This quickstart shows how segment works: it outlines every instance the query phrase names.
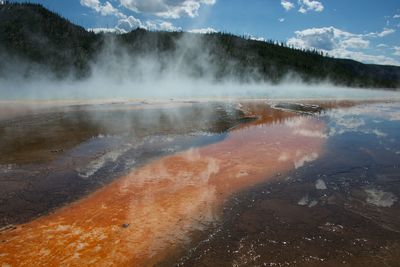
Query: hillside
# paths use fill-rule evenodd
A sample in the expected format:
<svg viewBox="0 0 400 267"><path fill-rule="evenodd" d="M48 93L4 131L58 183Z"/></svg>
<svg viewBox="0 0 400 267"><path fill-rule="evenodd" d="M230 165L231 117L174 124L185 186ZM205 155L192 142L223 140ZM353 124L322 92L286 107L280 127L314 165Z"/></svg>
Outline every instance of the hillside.
<svg viewBox="0 0 400 267"><path fill-rule="evenodd" d="M0 46L10 56L16 56L21 60L34 63L42 64L50 67L56 73L60 75L72 69L78 77L83 77L87 74L88 68L87 64L93 55L97 42L99 39L95 34L87 31L82 27L74 25L67 20L37 4L5 4L0 6Z"/></svg>
<svg viewBox="0 0 400 267"><path fill-rule="evenodd" d="M20 4L10 3L0 5L0 60L0 76L6 77L18 67L10 68L13 62L23 62L27 67L21 70L24 77L34 76L37 69L45 69L61 79L71 75L79 79L84 79L90 76L92 66L100 63L99 56L103 51L108 49L109 54L118 59L126 58L126 53L133 58L150 55L159 59L161 70L172 64L180 64L179 69L184 70L188 75L198 78L208 74L218 81L230 76L244 82L251 80L279 82L288 74L294 73L306 82L316 82L328 80L339 85L358 87L393 88L400 88L400 67L366 64L351 60L326 57L315 51L303 51L290 48L280 44L250 40L225 33L217 33L202 35L179 32L154 32L138 29L126 34L96 34L74 24L37 4ZM127 52L121 54L122 49Z"/></svg>

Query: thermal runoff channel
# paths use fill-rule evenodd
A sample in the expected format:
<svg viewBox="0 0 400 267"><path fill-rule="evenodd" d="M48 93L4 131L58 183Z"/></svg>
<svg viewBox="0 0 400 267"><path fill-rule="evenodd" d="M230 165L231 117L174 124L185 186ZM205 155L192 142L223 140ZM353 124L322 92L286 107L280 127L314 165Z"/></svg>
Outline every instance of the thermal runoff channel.
<svg viewBox="0 0 400 267"><path fill-rule="evenodd" d="M228 132L226 138L213 144L191 149L157 159L133 171L100 190L77 202L31 222L1 233L2 243L1 261L13 265L29 265L33 264L46 265L90 265L94 264L107 265L112 264L121 266L132 265L136 266L149 265L158 261L177 244L185 242L191 231L200 230L218 221L224 201L236 192L253 185L272 179L278 179L283 173L317 159L323 152L325 124L317 118L298 115L263 107L259 104L242 107L255 118L251 122L242 124Z"/></svg>

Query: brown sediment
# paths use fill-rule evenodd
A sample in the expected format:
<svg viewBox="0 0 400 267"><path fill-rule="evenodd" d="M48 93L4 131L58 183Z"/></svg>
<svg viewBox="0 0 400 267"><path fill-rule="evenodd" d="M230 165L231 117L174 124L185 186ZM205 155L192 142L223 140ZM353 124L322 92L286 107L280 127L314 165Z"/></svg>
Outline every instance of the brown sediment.
<svg viewBox="0 0 400 267"><path fill-rule="evenodd" d="M50 215L38 219L32 222L0 232L0 263L15 266L111 266L142 266L151 265L160 259L168 249L181 242L185 242L189 232L201 229L218 219L220 208L225 200L233 193L271 178L316 159L322 152L325 139L323 123L314 117L295 116L281 111L257 110L253 107L248 109L260 117L258 121L249 123L246 127L238 127L231 131L226 139L218 143L168 156L137 169L84 199L63 208Z"/></svg>
<svg viewBox="0 0 400 267"><path fill-rule="evenodd" d="M100 135L109 135L130 136L139 140L147 136L162 134L185 134L189 132L204 131L218 132L225 131L232 126L238 123L239 116L233 112L229 114L217 110L211 105L180 102L158 102L147 104L136 103L126 104L111 104L57 107L47 108L43 107L31 110L32 115L22 114L29 111L29 106L16 106L15 109L22 113L18 116L0 106L0 165L13 164L46 164L58 158L66 152L91 138ZM9 118L2 121L2 109Z"/></svg>
<svg viewBox="0 0 400 267"><path fill-rule="evenodd" d="M44 114L60 112L76 111L77 109L90 111L99 110L104 110L113 111L124 110L122 111L131 110L156 109L164 109L190 106L193 104L198 102L194 101L179 101L153 100L147 101L143 99L133 99L124 101L118 100L43 100L9 101L0 100L0 120L9 119L35 114Z"/></svg>

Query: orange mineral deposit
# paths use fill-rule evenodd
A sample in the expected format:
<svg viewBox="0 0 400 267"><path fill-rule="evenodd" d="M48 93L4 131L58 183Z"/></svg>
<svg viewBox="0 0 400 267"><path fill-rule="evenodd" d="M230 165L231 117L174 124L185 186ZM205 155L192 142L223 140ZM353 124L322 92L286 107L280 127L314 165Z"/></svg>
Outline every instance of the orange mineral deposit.
<svg viewBox="0 0 400 267"><path fill-rule="evenodd" d="M259 115L258 120L230 131L225 139L217 143L167 156L136 169L87 197L58 210L51 214L19 226L15 229L3 231L0 235L0 266L149 266L161 259L167 250L186 240L192 230L201 230L211 222L218 220L223 202L235 192L271 179L281 173L300 167L321 155L326 138L324 124L315 117L293 116L281 111L265 112Z"/></svg>

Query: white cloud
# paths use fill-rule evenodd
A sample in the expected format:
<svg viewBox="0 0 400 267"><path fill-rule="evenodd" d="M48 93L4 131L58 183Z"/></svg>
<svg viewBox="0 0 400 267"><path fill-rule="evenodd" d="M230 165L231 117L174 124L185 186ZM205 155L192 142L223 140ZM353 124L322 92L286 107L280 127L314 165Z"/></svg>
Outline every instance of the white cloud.
<svg viewBox="0 0 400 267"><path fill-rule="evenodd" d="M338 47L341 40L347 37L352 37L351 34L340 30L333 27L325 27L321 28L313 28L307 29L300 31L295 32L296 37L291 38L288 40L288 44L298 48L311 48L325 50L330 51Z"/></svg>
<svg viewBox="0 0 400 267"><path fill-rule="evenodd" d="M366 40L361 37L351 37L347 39L342 41L341 44L344 48L352 48L365 49L369 47L370 41Z"/></svg>
<svg viewBox="0 0 400 267"><path fill-rule="evenodd" d="M116 28L89 28L86 30L91 31L95 33L117 33L119 34L126 33L126 32Z"/></svg>
<svg viewBox="0 0 400 267"><path fill-rule="evenodd" d="M116 27L112 28L90 28L87 30L97 33L115 33L120 34L127 33L138 28L149 30L158 31L179 31L183 30L179 27L175 27L172 23L165 21L160 20L154 21L149 20L144 22L132 16L120 19Z"/></svg>
<svg viewBox="0 0 400 267"><path fill-rule="evenodd" d="M382 32L378 33L377 34L378 37L384 37L391 34L395 32L395 31L396 30L392 29L385 28Z"/></svg>
<svg viewBox="0 0 400 267"><path fill-rule="evenodd" d="M266 39L263 37L255 37L251 36L250 39L255 41L266 42Z"/></svg>
<svg viewBox="0 0 400 267"><path fill-rule="evenodd" d="M188 32L195 33L203 34L214 33L219 32L213 28L209 27L207 28L193 29L188 31Z"/></svg>
<svg viewBox="0 0 400 267"><path fill-rule="evenodd" d="M122 6L135 12L140 13L146 13L155 15L160 17L167 18L172 18L176 19L184 16L193 17L198 16L198 11L202 5L214 5L217 0L119 0Z"/></svg>
<svg viewBox="0 0 400 267"><path fill-rule="evenodd" d="M390 33L389 29L384 29L382 32L378 33L356 34L341 30L334 27L325 27L321 28L312 28L295 32L295 37L288 39L288 44L297 48L308 49L316 49L335 57L342 58L348 58L363 62L379 64L400 65L400 62L392 58L381 55L371 55L361 51L368 48L370 48L370 43L369 38L380 38L385 36Z"/></svg>
<svg viewBox="0 0 400 267"><path fill-rule="evenodd" d="M370 43L369 38L374 38L383 37L395 31L391 29L385 29L381 32L377 33L356 34L341 30L331 26L332 27L314 28L307 29L300 31L296 31L295 34L296 36L288 40L288 44L300 48L311 48L329 51L342 48L343 49L349 48L364 49L369 47ZM378 46L382 47L382 44Z"/></svg>
<svg viewBox="0 0 400 267"><path fill-rule="evenodd" d="M112 15L118 17L119 19L116 27L112 28L94 28L88 29L96 33L101 32L108 32L125 33L138 28L141 28L149 30L172 31L179 31L182 29L180 27L176 27L170 22L165 21L161 20L152 20L142 21L132 16L128 16L119 11L118 9L113 7L111 3L107 1L103 4L98 0L80 0L81 5L88 7L94 10L103 16L107 16Z"/></svg>
<svg viewBox="0 0 400 267"><path fill-rule="evenodd" d="M138 19L132 16L130 16L119 20L116 28L122 30L126 32L128 32L134 29L139 28L145 28L144 24Z"/></svg>
<svg viewBox="0 0 400 267"><path fill-rule="evenodd" d="M151 21L148 21L147 24L148 29L152 30L169 31L181 31L182 29L181 27L177 27L175 26L170 22L164 21L160 21L151 23Z"/></svg>
<svg viewBox="0 0 400 267"><path fill-rule="evenodd" d="M400 14L396 14L392 17L395 19L400 18Z"/></svg>
<svg viewBox="0 0 400 267"><path fill-rule="evenodd" d="M309 11L321 12L324 10L324 6L323 5L320 1L312 0L299 0L298 2L300 7L298 11L301 13L305 14L306 13Z"/></svg>
<svg viewBox="0 0 400 267"><path fill-rule="evenodd" d="M294 8L295 7L293 3L287 0L281 0L281 4L284 9L288 11Z"/></svg>
<svg viewBox="0 0 400 267"><path fill-rule="evenodd" d="M116 29L124 32L128 32L135 29L140 28L147 29L145 30L172 31L180 31L181 29L180 27L176 27L170 22L165 21L161 20L150 20L143 22L140 20L132 16L130 16L119 20Z"/></svg>
<svg viewBox="0 0 400 267"><path fill-rule="evenodd" d="M396 46L393 48L395 51L393 54L397 56L400 56L400 46Z"/></svg>
<svg viewBox="0 0 400 267"><path fill-rule="evenodd" d="M198 11L202 5L214 5L217 0L117 0L121 5L126 8L137 13L145 13L165 18L174 18L174 19L187 16L192 18L198 16ZM126 19L128 16L124 14L118 9L116 8L107 0L104 4L99 0L80 0L81 5L88 7L105 16L113 15L117 17Z"/></svg>
<svg viewBox="0 0 400 267"><path fill-rule="evenodd" d="M244 37L251 40L257 41L266 42L266 39L264 37L260 37L249 34L246 33L245 35L244 33Z"/></svg>
<svg viewBox="0 0 400 267"><path fill-rule="evenodd" d="M331 52L330 55L331 55L338 58L347 58L366 63L378 64L389 65L395 65L400 66L400 61L394 59L383 55L372 55L357 51L356 52L347 50L338 49Z"/></svg>
<svg viewBox="0 0 400 267"><path fill-rule="evenodd" d="M284 22L286 20L283 18L279 18L278 21L280 22Z"/></svg>
<svg viewBox="0 0 400 267"><path fill-rule="evenodd" d="M107 1L103 4L101 4L99 0L80 0L81 5L85 6L94 10L103 16L111 16L109 15L120 17L118 18L122 18L127 17L117 9L114 7L113 7L111 3Z"/></svg>
<svg viewBox="0 0 400 267"><path fill-rule="evenodd" d="M321 1L313 0L298 0L297 3L299 7L298 11L304 14L310 11L321 12L324 10L324 7ZM283 8L287 11L291 10L291 9L295 8L295 3L291 1L287 0L281 0L281 4Z"/></svg>
<svg viewBox="0 0 400 267"><path fill-rule="evenodd" d="M389 28L385 28L380 32L373 32L362 35L360 35L360 36L376 38L381 38L387 36L396 32L396 30L394 29Z"/></svg>

